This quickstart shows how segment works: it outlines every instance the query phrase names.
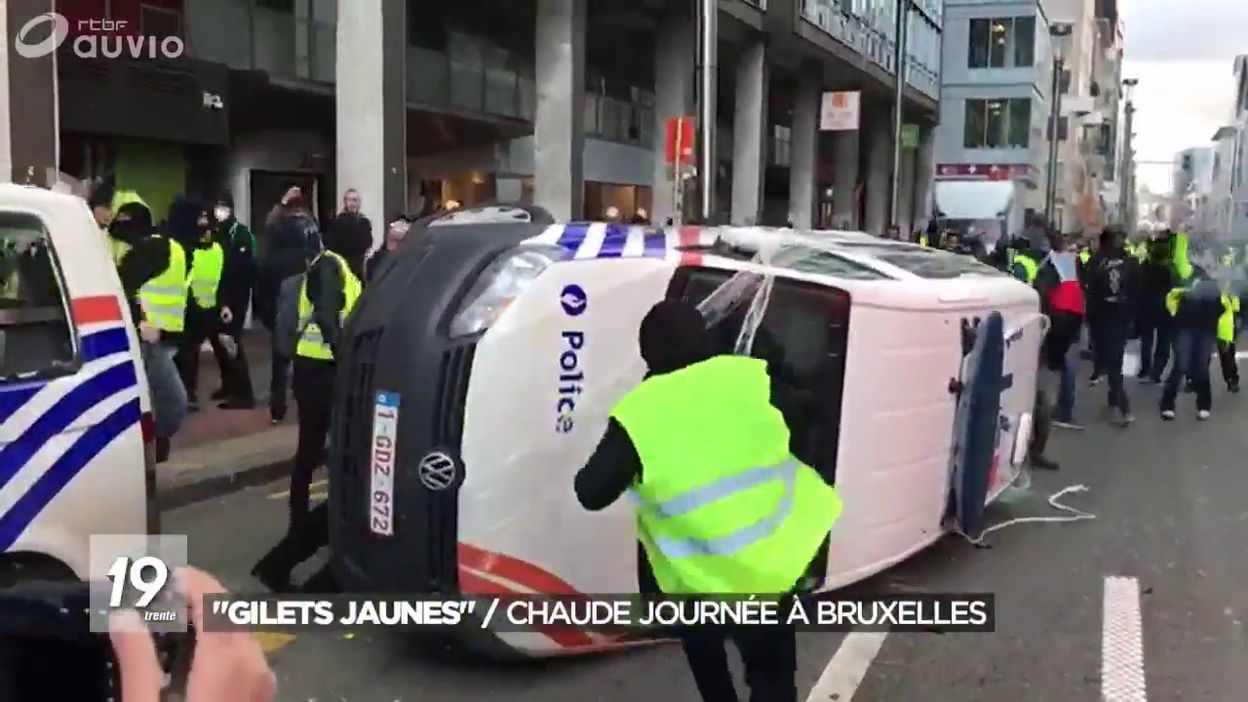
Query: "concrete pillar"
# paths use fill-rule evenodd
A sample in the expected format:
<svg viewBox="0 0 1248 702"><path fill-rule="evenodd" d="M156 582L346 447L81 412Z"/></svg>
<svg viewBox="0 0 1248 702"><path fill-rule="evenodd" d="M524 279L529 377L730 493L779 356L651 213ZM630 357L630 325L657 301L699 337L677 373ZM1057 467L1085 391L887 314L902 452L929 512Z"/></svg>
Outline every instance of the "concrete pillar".
<svg viewBox="0 0 1248 702"><path fill-rule="evenodd" d="M888 225L889 213L889 191L891 175L892 147L892 124L886 108L871 115L866 115L863 124L867 126L866 138L867 160L865 222L864 230L871 234L878 236L883 234Z"/></svg>
<svg viewBox="0 0 1248 702"><path fill-rule="evenodd" d="M311 23L312 7L311 0L294 0L294 16L295 70L298 77L311 80L313 67L312 54L312 34L313 28Z"/></svg>
<svg viewBox="0 0 1248 702"><path fill-rule="evenodd" d="M857 229L861 225L857 221L856 192L859 170L861 131L847 131L833 132L831 137L834 169L833 178L833 210L834 226L845 229Z"/></svg>
<svg viewBox="0 0 1248 702"><path fill-rule="evenodd" d="M663 20L656 32L654 61L656 78L654 144L655 153L651 220L660 224L675 216L674 185L671 179L672 172L665 160L665 134L667 119L680 116L694 116L695 89L694 84L697 37L693 20L688 15L672 14Z"/></svg>
<svg viewBox="0 0 1248 702"><path fill-rule="evenodd" d="M0 144L0 181L49 186L54 182L59 168L59 123L55 53L27 52L31 57L21 55L15 47L15 38L22 28L35 17L55 10L52 0L10 0L0 4L0 28L5 39L0 51ZM39 41L51 36L52 22L44 21L40 27L34 27L25 39L25 44L36 50Z"/></svg>
<svg viewBox="0 0 1248 702"><path fill-rule="evenodd" d="M731 221L734 225L757 224L761 215L766 153L765 140L768 118L768 81L764 43L760 40L752 42L739 54L735 86L735 112L733 130L733 149Z"/></svg>
<svg viewBox="0 0 1248 702"><path fill-rule="evenodd" d="M822 90L822 69L817 66L805 65L800 70L799 82L795 97L791 133L790 185L790 215L796 228L811 228L815 209L818 154L818 121Z"/></svg>
<svg viewBox="0 0 1248 702"><path fill-rule="evenodd" d="M536 23L536 70L537 98L535 124L535 204L545 208L557 219L564 221L583 217L584 182L583 178L586 0L538 0Z"/></svg>
<svg viewBox="0 0 1248 702"><path fill-rule="evenodd" d="M914 180L914 198L913 203L915 228L925 228L930 220L932 212L932 193L935 171L935 143L936 131L934 127L928 126L921 126L919 146L915 159Z"/></svg>
<svg viewBox="0 0 1248 702"><path fill-rule="evenodd" d="M372 221L374 247L383 243L387 216L394 212L404 211L407 203L406 106L407 0L380 0L361 4L352 11L339 13L336 32L336 114L337 202L345 189L354 188L361 194L363 209Z"/></svg>

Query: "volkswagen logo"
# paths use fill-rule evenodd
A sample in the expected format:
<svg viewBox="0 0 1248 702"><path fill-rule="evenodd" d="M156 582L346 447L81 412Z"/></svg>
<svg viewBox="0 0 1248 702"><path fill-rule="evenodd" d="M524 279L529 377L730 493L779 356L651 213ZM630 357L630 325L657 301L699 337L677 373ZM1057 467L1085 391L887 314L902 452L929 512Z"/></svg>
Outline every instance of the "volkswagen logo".
<svg viewBox="0 0 1248 702"><path fill-rule="evenodd" d="M439 491L447 489L455 482L457 471L454 459L446 453L441 451L433 451L423 456L418 465L418 473L421 483L428 489L432 491Z"/></svg>

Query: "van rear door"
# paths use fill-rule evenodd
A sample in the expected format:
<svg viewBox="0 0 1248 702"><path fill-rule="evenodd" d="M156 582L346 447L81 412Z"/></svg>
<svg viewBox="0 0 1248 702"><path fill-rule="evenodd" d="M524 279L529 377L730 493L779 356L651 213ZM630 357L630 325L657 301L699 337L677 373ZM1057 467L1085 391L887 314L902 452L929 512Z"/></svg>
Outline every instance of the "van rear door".
<svg viewBox="0 0 1248 702"><path fill-rule="evenodd" d="M94 533L142 533L147 527L144 445L140 422L143 414L143 374L137 363L137 344L121 302L120 287L106 250L85 206L66 196L6 186L0 193L0 551L30 551L55 557L83 574L88 536Z"/></svg>

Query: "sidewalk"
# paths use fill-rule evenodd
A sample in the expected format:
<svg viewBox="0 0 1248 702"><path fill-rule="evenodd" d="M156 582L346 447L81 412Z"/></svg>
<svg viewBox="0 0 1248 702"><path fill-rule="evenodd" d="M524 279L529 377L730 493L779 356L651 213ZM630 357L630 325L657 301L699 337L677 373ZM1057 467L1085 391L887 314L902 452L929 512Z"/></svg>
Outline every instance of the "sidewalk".
<svg viewBox="0 0 1248 702"><path fill-rule="evenodd" d="M220 410L210 396L220 385L220 373L211 351L201 353L199 388L200 411L190 415L173 440L170 460L158 467L157 489L161 507L166 510L194 502L205 500L278 479L288 474L297 439L296 412L291 397L286 419L281 425L271 425L268 409L268 392L271 373L268 337L262 330L248 332L243 341L258 402L257 408L252 410Z"/></svg>

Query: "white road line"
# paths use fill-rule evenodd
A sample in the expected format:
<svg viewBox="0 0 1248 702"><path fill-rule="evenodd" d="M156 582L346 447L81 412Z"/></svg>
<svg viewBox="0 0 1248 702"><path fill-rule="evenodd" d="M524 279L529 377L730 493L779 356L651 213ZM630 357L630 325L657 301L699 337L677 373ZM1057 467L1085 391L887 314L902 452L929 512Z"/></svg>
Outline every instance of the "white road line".
<svg viewBox="0 0 1248 702"><path fill-rule="evenodd" d="M1102 674L1101 685L1103 702L1146 702L1146 693L1142 639L1142 628L1140 606L1140 589L1137 579L1130 577L1106 576L1104 584L1102 654Z"/></svg>
<svg viewBox="0 0 1248 702"><path fill-rule="evenodd" d="M887 632L871 632L855 631L848 634L806 698L806 702L850 702L887 636Z"/></svg>

